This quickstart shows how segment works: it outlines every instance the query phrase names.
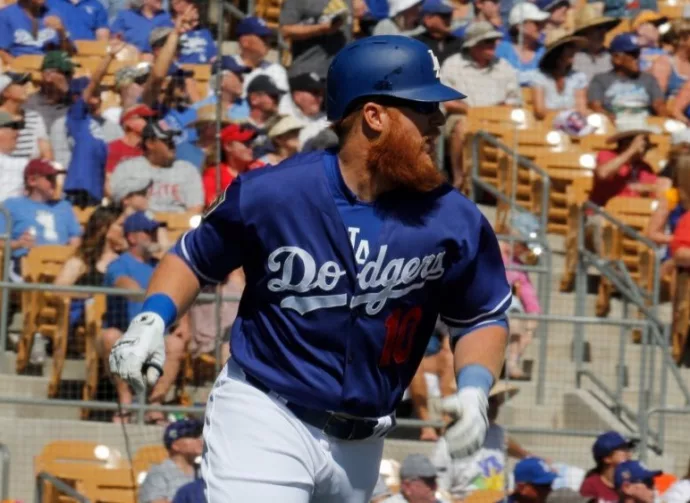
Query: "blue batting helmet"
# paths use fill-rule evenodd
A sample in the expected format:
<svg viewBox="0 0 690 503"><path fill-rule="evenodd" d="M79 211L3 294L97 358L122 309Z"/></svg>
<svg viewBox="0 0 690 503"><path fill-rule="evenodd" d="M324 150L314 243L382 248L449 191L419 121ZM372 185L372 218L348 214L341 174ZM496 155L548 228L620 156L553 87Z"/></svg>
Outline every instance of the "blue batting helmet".
<svg viewBox="0 0 690 503"><path fill-rule="evenodd" d="M439 78L440 68L438 60L432 51L423 43L411 38L395 35L367 37L348 45L335 56L329 68L327 78L327 115L329 120L336 121L341 119L345 116L349 106L356 100L363 97L386 96L419 102L441 102L462 99L465 95L441 83Z"/></svg>

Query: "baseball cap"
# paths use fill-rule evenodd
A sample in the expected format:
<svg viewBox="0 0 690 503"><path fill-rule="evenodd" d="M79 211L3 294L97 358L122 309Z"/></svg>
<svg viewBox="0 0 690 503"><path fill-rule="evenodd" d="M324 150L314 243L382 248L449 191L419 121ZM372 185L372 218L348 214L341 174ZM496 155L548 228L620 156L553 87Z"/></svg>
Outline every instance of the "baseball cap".
<svg viewBox="0 0 690 503"><path fill-rule="evenodd" d="M76 68L80 66L79 64L74 62L70 57L66 51L50 51L45 54L42 63L41 70L47 70L54 69L66 74L72 74Z"/></svg>
<svg viewBox="0 0 690 503"><path fill-rule="evenodd" d="M230 124L221 130L220 138L223 143L227 143L233 141L237 141L243 143L252 139L256 136L257 132L254 128L246 128L239 124Z"/></svg>
<svg viewBox="0 0 690 503"><path fill-rule="evenodd" d="M641 25L646 23L650 23L656 26L659 26L668 22L668 18L664 16L657 12L650 10L642 10L632 21L631 26L633 30L637 30Z"/></svg>
<svg viewBox="0 0 690 503"><path fill-rule="evenodd" d="M422 0L389 0L389 17L393 18L399 14L417 5L422 3Z"/></svg>
<svg viewBox="0 0 690 503"><path fill-rule="evenodd" d="M317 91L325 91L325 82L317 73L312 72L310 73L303 73L290 78L289 81L289 86L291 91L306 91L310 92Z"/></svg>
<svg viewBox="0 0 690 503"><path fill-rule="evenodd" d="M431 462L428 457L422 454L411 454L406 457L401 464L399 473L401 480L417 479L424 478L431 478L437 476L437 471L435 467Z"/></svg>
<svg viewBox="0 0 690 503"><path fill-rule="evenodd" d="M225 55L218 59L213 67L214 74L219 71L229 71L239 76L240 75L250 72L252 70L248 67L239 64L233 56Z"/></svg>
<svg viewBox="0 0 690 503"><path fill-rule="evenodd" d="M170 27L161 26L153 29L149 36L149 43L152 48L164 44L170 34L174 29Z"/></svg>
<svg viewBox="0 0 690 503"><path fill-rule="evenodd" d="M52 163L48 161L40 159L33 159L28 162L25 168L24 175L25 179L31 176L51 176L59 174L65 172L63 170L56 169Z"/></svg>
<svg viewBox="0 0 690 503"><path fill-rule="evenodd" d="M422 6L422 14L427 14L450 15L453 13L453 8L441 0L425 0Z"/></svg>
<svg viewBox="0 0 690 503"><path fill-rule="evenodd" d="M526 483L536 485L551 485L558 475L551 470L543 459L535 457L525 458L518 462L514 469L514 475L515 483Z"/></svg>
<svg viewBox="0 0 690 503"><path fill-rule="evenodd" d="M250 35L248 34L256 35L260 37L266 37L271 36L274 34L263 19L255 16L251 16L242 20L236 27L236 33L238 37L244 35Z"/></svg>
<svg viewBox="0 0 690 503"><path fill-rule="evenodd" d="M608 431L598 436L592 448L593 457L597 461L607 456L616 450L625 448L629 449L634 447L637 442L626 438L616 431Z"/></svg>
<svg viewBox="0 0 690 503"><path fill-rule="evenodd" d="M180 131L168 128L162 121L149 121L142 131L142 138L147 139L170 140L177 136L182 135Z"/></svg>
<svg viewBox="0 0 690 503"><path fill-rule="evenodd" d="M142 177L134 176L120 179L118 183L111 187L111 195L115 203L121 203L126 198L133 194L142 193L148 189L152 185L153 181L149 178L145 176Z"/></svg>
<svg viewBox="0 0 690 503"><path fill-rule="evenodd" d="M654 478L663 473L661 470L654 471L648 470L641 462L634 460L630 460L619 464L616 468L614 474L614 485L616 489L620 489L624 482L633 483L653 481Z"/></svg>
<svg viewBox="0 0 690 503"><path fill-rule="evenodd" d="M622 33L613 38L609 46L610 53L630 53L642 50L640 44L637 36L631 33Z"/></svg>
<svg viewBox="0 0 690 503"><path fill-rule="evenodd" d="M160 223L155 220L148 215L147 212L139 211L132 214L125 219L123 226L125 234L135 232L149 232L155 230L160 227ZM166 437L167 435L167 429L166 431Z"/></svg>
<svg viewBox="0 0 690 503"><path fill-rule="evenodd" d="M22 129L24 123L10 114L4 111L0 111L0 128L7 128Z"/></svg>
<svg viewBox="0 0 690 503"><path fill-rule="evenodd" d="M147 105L139 104L130 107L123 111L120 120L120 124L125 124L123 123L133 117L140 117L144 118L155 117L158 113Z"/></svg>
<svg viewBox="0 0 690 503"><path fill-rule="evenodd" d="M549 13L543 11L533 3L529 2L521 2L512 8L509 15L509 25L512 26L518 25L526 21L533 21L538 22L545 21L551 17Z"/></svg>
<svg viewBox="0 0 690 503"><path fill-rule="evenodd" d="M11 85L14 84L24 85L31 80L31 75L28 73L20 73L6 72L0 76L0 93L4 92L4 90Z"/></svg>
<svg viewBox="0 0 690 503"><path fill-rule="evenodd" d="M285 93L276 86L276 85L272 78L267 75L259 75L252 79L247 88L247 94L255 92L262 92L267 94L270 96L278 97Z"/></svg>
<svg viewBox="0 0 690 503"><path fill-rule="evenodd" d="M174 441L180 438L190 437L195 438L201 436L203 431L203 424L201 421L194 419L182 419L169 424L164 431L163 442L167 449L170 447Z"/></svg>

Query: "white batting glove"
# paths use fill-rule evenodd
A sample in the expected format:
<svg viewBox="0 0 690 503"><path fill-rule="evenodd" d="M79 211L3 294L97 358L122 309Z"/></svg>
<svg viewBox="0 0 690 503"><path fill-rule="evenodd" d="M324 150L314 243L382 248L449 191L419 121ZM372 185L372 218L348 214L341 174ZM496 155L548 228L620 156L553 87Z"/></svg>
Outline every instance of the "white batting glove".
<svg viewBox="0 0 690 503"><path fill-rule="evenodd" d="M488 406L488 399L485 391L477 387L466 387L461 389L455 394L444 399L442 403L443 411L455 417L457 421L448 428L444 435L448 445L450 453L453 458L461 458L469 456L479 450L484 442L489 424L487 412Z"/></svg>
<svg viewBox="0 0 690 503"><path fill-rule="evenodd" d="M165 345L164 340L165 324L160 315L152 312L143 312L136 316L131 322L127 331L114 345L109 357L109 366L111 372L130 384L136 393L140 394L146 392L145 372L148 385L153 387L163 372L163 366L165 362Z"/></svg>

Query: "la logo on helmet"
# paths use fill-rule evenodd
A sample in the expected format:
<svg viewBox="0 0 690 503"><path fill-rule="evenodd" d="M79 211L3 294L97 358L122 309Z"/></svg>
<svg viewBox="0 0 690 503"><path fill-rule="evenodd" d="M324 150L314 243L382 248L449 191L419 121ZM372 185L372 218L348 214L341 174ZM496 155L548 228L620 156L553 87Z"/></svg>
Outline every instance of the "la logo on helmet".
<svg viewBox="0 0 690 503"><path fill-rule="evenodd" d="M432 60L433 68L433 69L435 73L435 76L438 80L440 77L440 64L437 57L436 56L430 48L428 52Z"/></svg>

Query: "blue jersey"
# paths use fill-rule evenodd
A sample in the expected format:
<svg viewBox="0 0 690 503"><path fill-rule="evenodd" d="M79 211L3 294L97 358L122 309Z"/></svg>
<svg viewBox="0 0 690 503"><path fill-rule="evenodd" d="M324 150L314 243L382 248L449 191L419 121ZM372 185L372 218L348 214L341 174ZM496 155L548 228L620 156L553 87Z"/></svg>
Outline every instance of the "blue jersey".
<svg viewBox="0 0 690 503"><path fill-rule="evenodd" d="M79 0L76 4L71 0L48 0L47 4L51 11L57 14L68 31L68 35L71 40L95 40L96 36L96 30L105 28L108 29L108 15L104 6L97 0Z"/></svg>
<svg viewBox="0 0 690 503"><path fill-rule="evenodd" d="M22 7L18 4L13 4L0 9L0 48L14 57L30 54L42 55L47 50L59 47L60 41L57 32L52 28L47 27L44 21L46 17L57 14L45 8L37 19L37 27L36 32L34 36L33 21Z"/></svg>
<svg viewBox="0 0 690 503"><path fill-rule="evenodd" d="M374 417L389 414L395 409L421 361L439 315L446 324L468 330L501 319L512 298L495 235L475 205L447 184L427 194L397 191L381 196L366 217L361 209L343 217L343 206L338 197L352 198L340 176L335 151L320 151L295 156L274 167L256 170L240 175L206 213L200 226L181 237L174 250L195 273L203 285L223 281L232 270L243 266L247 281L230 339L234 359L246 372L289 401L310 408ZM368 253L357 251L362 238L369 242ZM357 236L347 230L359 224Z"/></svg>

